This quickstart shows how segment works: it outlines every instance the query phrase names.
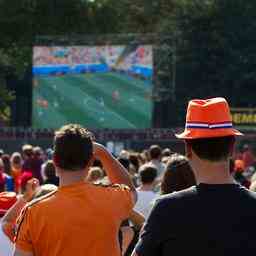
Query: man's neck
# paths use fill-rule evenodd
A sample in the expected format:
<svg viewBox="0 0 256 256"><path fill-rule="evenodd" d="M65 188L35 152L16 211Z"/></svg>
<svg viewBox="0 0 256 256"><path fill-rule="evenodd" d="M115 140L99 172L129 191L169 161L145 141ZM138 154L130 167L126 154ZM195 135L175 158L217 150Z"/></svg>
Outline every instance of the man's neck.
<svg viewBox="0 0 256 256"><path fill-rule="evenodd" d="M160 163L160 159L152 159L151 162L154 163Z"/></svg>
<svg viewBox="0 0 256 256"><path fill-rule="evenodd" d="M194 167L197 184L203 183L208 184L230 184L234 183L234 180L230 174L229 167L229 163L227 162L217 162L215 163L204 161Z"/></svg>
<svg viewBox="0 0 256 256"><path fill-rule="evenodd" d="M77 183L85 181L86 176L86 172L85 170L75 171L63 171L63 170L59 172L59 175L60 187L63 186L68 186Z"/></svg>
<svg viewBox="0 0 256 256"><path fill-rule="evenodd" d="M154 184L143 184L137 189L140 191L153 191L154 186L152 185Z"/></svg>

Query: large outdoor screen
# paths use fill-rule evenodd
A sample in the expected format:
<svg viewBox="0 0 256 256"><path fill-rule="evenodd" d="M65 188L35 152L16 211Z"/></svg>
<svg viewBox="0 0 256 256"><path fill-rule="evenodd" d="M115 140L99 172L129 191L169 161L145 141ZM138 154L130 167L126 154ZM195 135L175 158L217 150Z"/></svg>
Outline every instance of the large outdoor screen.
<svg viewBox="0 0 256 256"><path fill-rule="evenodd" d="M153 102L152 104L153 50L151 45L133 45L107 46L82 46L62 47L56 46L52 47L40 46L33 47L33 111L32 126L35 128L56 128L68 123L78 123L89 128L99 129L104 128L122 129L123 128L151 128L151 123Z"/></svg>

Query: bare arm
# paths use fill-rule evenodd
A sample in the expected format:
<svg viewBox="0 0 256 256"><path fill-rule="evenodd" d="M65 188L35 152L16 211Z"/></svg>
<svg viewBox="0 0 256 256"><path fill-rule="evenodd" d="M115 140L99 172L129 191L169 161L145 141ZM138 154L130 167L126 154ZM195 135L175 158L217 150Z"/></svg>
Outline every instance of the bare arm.
<svg viewBox="0 0 256 256"><path fill-rule="evenodd" d="M15 249L13 256L33 256L34 254L30 252L25 252L16 248Z"/></svg>
<svg viewBox="0 0 256 256"><path fill-rule="evenodd" d="M18 199L18 200L9 210L3 218L1 223L2 229L6 236L8 236L11 241L15 240L14 239L15 233L14 234L16 220L20 214L27 202L23 197L22 197Z"/></svg>
<svg viewBox="0 0 256 256"><path fill-rule="evenodd" d="M129 219L133 224L136 229L139 230L141 229L145 221L145 217L140 213L134 210L133 210L130 215Z"/></svg>
<svg viewBox="0 0 256 256"><path fill-rule="evenodd" d="M122 242L122 255L126 255L125 254L129 246L133 239L135 234L132 228L128 226L124 226L126 227L121 227L122 237L123 237Z"/></svg>
<svg viewBox="0 0 256 256"><path fill-rule="evenodd" d="M25 194L18 199L18 200L9 210L5 215L2 220L1 225L2 225L2 229L6 236L8 236L11 241L13 241L15 236L14 232L12 232L15 228L16 221L25 205L30 201L32 200L39 186L39 181L36 179L31 179L27 184Z"/></svg>
<svg viewBox="0 0 256 256"><path fill-rule="evenodd" d="M94 143L94 154L95 158L97 158L102 162L105 172L106 170L107 175L112 183L123 184L129 186L133 194L133 198L135 203L137 200L137 193L132 181L126 169L120 164L118 160L111 155L105 147L97 143Z"/></svg>

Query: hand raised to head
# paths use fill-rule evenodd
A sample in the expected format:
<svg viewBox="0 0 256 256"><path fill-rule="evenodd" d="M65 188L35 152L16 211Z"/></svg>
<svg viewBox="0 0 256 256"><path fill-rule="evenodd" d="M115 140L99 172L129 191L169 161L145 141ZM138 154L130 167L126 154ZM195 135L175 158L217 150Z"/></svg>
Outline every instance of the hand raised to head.
<svg viewBox="0 0 256 256"><path fill-rule="evenodd" d="M33 178L29 180L26 185L26 189L24 195L24 199L29 202L30 201L33 199L37 192L40 187L39 180L35 178Z"/></svg>

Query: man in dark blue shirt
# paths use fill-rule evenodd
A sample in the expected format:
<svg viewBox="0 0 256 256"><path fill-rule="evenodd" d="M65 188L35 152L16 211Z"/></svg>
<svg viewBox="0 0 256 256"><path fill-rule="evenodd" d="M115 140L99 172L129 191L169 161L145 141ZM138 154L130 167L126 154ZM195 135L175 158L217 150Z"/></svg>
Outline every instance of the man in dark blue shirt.
<svg viewBox="0 0 256 256"><path fill-rule="evenodd" d="M235 183L229 172L229 161L234 149L235 136L243 135L233 128L229 108L225 99L219 98L206 100L194 100L189 103L187 114L185 131L177 137L185 140L186 152L197 181L198 185L183 191L164 196L155 205L142 231L141 236L133 255L141 256L194 255L248 255L256 253L256 226L255 222L256 210L256 195Z"/></svg>

